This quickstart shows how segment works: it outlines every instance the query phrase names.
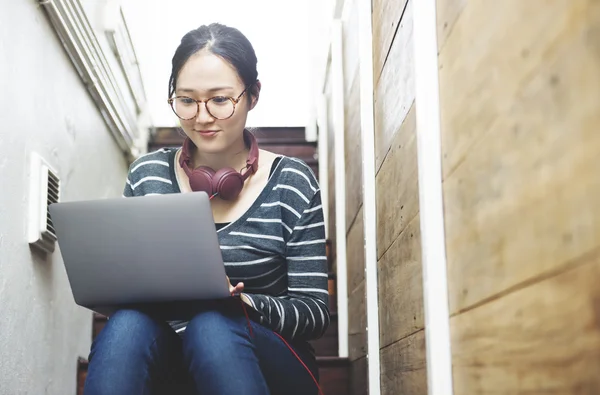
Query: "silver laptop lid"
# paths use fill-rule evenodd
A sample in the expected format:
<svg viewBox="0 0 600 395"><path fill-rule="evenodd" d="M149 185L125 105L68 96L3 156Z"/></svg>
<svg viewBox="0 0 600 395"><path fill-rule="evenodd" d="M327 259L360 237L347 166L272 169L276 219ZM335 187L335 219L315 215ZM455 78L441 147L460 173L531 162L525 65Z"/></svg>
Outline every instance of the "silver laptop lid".
<svg viewBox="0 0 600 395"><path fill-rule="evenodd" d="M107 306L155 302L168 302L227 298L229 294L222 257L208 196L203 192L58 203L50 206L50 212L57 234L60 249L76 303L94 310L107 313Z"/></svg>

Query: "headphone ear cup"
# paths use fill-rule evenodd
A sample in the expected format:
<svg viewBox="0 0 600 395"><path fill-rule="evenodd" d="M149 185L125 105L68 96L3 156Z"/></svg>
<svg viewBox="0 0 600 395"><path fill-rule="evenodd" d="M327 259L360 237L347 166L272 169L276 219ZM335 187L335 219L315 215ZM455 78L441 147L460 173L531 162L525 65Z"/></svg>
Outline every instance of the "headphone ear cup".
<svg viewBox="0 0 600 395"><path fill-rule="evenodd" d="M214 170L208 167L202 166L193 170L189 177L189 181L191 189L195 192L202 191L206 192L211 197L215 192L213 188L213 178L215 174Z"/></svg>
<svg viewBox="0 0 600 395"><path fill-rule="evenodd" d="M242 190L244 183L244 181L240 173L231 168L221 168L214 174L212 184L213 191L215 191L221 199L228 200L232 200L236 198Z"/></svg>

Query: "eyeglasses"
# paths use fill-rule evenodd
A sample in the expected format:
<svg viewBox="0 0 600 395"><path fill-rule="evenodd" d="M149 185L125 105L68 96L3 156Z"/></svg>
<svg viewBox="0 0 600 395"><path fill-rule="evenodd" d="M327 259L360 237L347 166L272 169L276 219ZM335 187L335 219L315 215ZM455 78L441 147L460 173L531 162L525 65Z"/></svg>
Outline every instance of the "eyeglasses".
<svg viewBox="0 0 600 395"><path fill-rule="evenodd" d="M183 120L190 120L195 118L198 116L200 109L200 103L204 104L207 111L214 119L223 120L230 118L234 114L236 106L237 105L248 88L248 85L237 98L222 96L217 96L204 100L196 100L192 98L184 96L178 96L168 99L168 102L176 115Z"/></svg>

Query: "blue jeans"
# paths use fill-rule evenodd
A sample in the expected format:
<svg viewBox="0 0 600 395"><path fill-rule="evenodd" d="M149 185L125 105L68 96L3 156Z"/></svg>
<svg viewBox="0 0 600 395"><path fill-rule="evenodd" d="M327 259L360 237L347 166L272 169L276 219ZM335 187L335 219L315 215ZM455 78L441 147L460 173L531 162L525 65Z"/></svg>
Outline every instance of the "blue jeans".
<svg viewBox="0 0 600 395"><path fill-rule="evenodd" d="M120 310L111 317L92 345L88 372L84 390L84 395L122 395L189 394L226 395L298 394L309 395L318 393L316 385L307 371L280 338L267 328L253 321L248 321L240 310L207 310L196 315L189 323L185 334L181 337L166 323L134 310ZM311 346L304 341L290 344L318 381L318 371ZM253 329L251 337L249 323Z"/></svg>

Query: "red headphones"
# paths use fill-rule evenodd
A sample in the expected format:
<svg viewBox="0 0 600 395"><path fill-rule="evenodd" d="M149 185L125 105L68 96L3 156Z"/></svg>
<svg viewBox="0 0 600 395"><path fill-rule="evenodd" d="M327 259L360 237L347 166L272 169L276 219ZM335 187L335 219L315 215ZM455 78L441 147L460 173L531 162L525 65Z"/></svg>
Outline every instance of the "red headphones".
<svg viewBox="0 0 600 395"><path fill-rule="evenodd" d="M244 140L250 147L249 153L246 163L246 170L243 174L229 167L222 168L215 172L212 168L205 166L201 166L195 169L190 169L191 159L190 154L195 146L189 137L185 139L179 161L181 166L188 177L192 191L204 191L211 197L216 194L221 198L225 200L231 200L236 198L242 190L245 180L252 174L256 172L258 165L258 156L259 152L256 140L252 134L248 131L244 129Z"/></svg>

